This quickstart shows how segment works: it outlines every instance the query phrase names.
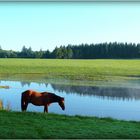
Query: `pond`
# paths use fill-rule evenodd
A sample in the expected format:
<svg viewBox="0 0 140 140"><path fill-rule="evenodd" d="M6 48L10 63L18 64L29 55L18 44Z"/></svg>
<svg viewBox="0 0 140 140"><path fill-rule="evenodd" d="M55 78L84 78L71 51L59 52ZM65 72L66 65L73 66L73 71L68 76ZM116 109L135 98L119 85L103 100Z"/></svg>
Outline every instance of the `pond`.
<svg viewBox="0 0 140 140"><path fill-rule="evenodd" d="M46 91L53 92L56 94L65 98L65 104L66 108L65 111L61 110L60 106L56 103L51 104L49 107L49 112L54 113L72 115L94 116L101 117L109 117L124 120L133 120L140 121L140 88L138 83L127 86L87 86L73 85L69 85L58 83L60 84L48 83L24 82L16 81L15 81L0 81L0 86L3 85L9 86L11 88L0 88L0 98L3 102L4 107L6 108L9 106L11 110L16 111L21 111L21 93L26 90L29 89L35 90L41 92ZM43 112L43 107L37 106L35 106L31 104L28 105L27 111Z"/></svg>

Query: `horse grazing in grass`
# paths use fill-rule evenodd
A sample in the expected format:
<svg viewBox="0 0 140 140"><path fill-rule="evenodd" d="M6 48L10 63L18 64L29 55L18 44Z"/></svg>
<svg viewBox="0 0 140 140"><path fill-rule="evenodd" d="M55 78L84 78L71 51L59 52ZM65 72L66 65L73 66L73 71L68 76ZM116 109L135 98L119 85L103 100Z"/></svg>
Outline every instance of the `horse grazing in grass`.
<svg viewBox="0 0 140 140"><path fill-rule="evenodd" d="M63 110L65 109L64 100L64 98L56 95L54 93L44 92L38 92L30 90L27 90L23 92L21 96L21 107L22 111L26 111L28 104L29 103L31 103L37 106L44 106L44 112L48 112L48 106L52 103L58 102L58 103L62 109Z"/></svg>

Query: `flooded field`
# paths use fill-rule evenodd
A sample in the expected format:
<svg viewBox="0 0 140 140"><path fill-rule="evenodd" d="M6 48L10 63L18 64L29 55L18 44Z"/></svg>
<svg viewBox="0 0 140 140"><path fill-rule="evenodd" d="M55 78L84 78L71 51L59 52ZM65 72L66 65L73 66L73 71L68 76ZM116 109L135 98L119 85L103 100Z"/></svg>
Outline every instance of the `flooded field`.
<svg viewBox="0 0 140 140"><path fill-rule="evenodd" d="M30 82L10 81L0 81L0 86L6 86L10 88L5 88L1 87L0 90L0 100L2 100L4 105L4 108L10 107L11 110L17 111L21 111L21 93L26 90L29 89L35 90L39 92L47 91L49 92L53 92L56 94L65 98L65 104L66 108L63 112L57 103L55 103L50 105L49 108L49 112L54 113L72 115L96 116L101 117L110 117L118 119L129 120L140 120L140 88L139 83L134 81L133 84L129 83L120 84L116 86L110 86L112 85L104 86L89 86L71 85L67 85L63 83L53 84L55 83L42 83ZM27 111L43 112L43 107L35 106L31 104L28 105Z"/></svg>

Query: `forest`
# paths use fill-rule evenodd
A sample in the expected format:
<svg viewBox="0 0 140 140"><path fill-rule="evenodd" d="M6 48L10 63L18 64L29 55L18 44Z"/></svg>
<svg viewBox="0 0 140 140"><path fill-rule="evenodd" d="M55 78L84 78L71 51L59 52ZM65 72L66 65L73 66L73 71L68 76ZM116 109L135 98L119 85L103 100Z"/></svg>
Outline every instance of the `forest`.
<svg viewBox="0 0 140 140"><path fill-rule="evenodd" d="M0 58L33 58L56 59L54 58L59 59L131 59L140 58L140 44L130 43L119 43L115 42L111 43L112 42L108 43L90 44L71 45L56 47L55 48L52 52L48 50L45 50L33 51L31 47L28 48L25 46L22 47L21 51L5 50L2 49L2 47L0 47Z"/></svg>

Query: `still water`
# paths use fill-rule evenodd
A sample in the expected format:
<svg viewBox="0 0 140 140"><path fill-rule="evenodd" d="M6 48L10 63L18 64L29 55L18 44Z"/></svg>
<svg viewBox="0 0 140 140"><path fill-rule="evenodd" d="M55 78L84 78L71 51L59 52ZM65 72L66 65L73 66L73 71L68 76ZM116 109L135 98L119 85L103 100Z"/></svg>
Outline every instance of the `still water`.
<svg viewBox="0 0 140 140"><path fill-rule="evenodd" d="M0 100L2 100L5 108L10 105L10 109L16 111L21 111L21 93L26 90L29 89L35 90L39 92L47 91L52 92L56 94L65 98L65 107L66 107L65 111L61 110L60 106L56 103L51 104L49 107L49 112L54 113L72 115L96 116L99 117L110 117L123 120L133 120L140 121L140 87L132 85L132 86L115 87L111 86L112 87L106 86L80 86L60 84L44 83L27 82L13 81L0 81L0 86L7 86L11 87L9 89L1 88L0 89ZM43 107L40 107L29 104L27 110L28 111L43 112Z"/></svg>

